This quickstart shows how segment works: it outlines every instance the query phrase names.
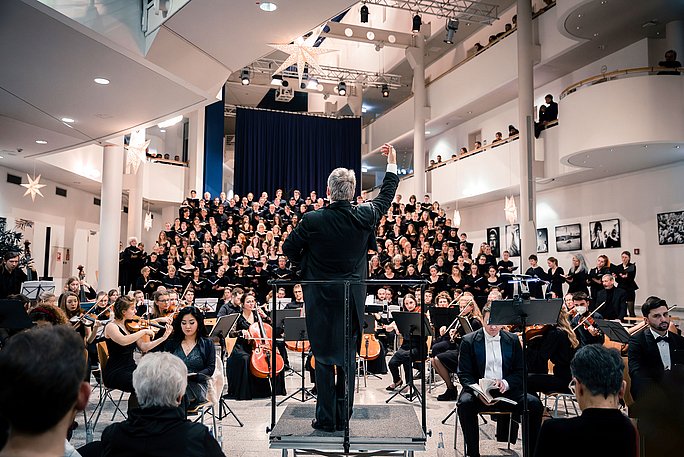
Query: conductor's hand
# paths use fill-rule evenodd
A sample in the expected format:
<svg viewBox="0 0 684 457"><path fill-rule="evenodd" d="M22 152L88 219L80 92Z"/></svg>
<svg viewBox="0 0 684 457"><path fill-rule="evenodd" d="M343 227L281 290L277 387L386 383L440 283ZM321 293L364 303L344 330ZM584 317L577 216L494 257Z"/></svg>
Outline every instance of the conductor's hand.
<svg viewBox="0 0 684 457"><path fill-rule="evenodd" d="M381 154L387 156L387 163L390 164L395 164L397 163L396 158L396 151L394 147L390 144L386 143L380 148Z"/></svg>

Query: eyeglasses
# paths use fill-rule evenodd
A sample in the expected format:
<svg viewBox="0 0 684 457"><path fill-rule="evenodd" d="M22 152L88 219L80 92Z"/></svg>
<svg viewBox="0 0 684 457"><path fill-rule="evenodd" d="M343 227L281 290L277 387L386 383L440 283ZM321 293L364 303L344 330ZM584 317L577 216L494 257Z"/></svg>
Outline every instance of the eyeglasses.
<svg viewBox="0 0 684 457"><path fill-rule="evenodd" d="M569 389L572 395L576 395L576 387L577 381L574 377L570 382L568 386Z"/></svg>

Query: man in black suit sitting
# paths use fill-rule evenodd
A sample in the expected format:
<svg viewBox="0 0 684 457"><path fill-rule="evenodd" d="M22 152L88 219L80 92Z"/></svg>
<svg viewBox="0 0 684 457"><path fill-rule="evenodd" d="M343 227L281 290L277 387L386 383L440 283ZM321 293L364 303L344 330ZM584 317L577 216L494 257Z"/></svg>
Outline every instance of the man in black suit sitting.
<svg viewBox="0 0 684 457"><path fill-rule="evenodd" d="M619 401L625 391L626 383L623 379L624 364L620 355L616 350L599 345L588 345L578 350L571 363L571 370L573 377L571 384L582 412L581 416L565 419L551 419L545 422L540 430L535 457L572 457L580 455L637 457L638 441L636 430L630 419L619 411Z"/></svg>
<svg viewBox="0 0 684 457"><path fill-rule="evenodd" d="M398 185L396 151L390 144L381 146L382 155L387 155L387 169L380 192L374 200L354 206L350 205L357 187L354 171L341 168L334 169L328 178L328 194L331 204L321 209L305 213L300 222L287 238L282 248L284 254L292 261L301 265L301 280L342 280L357 281L367 279L367 251L375 245L374 233L381 218L389 209ZM313 428L327 432L344 429L346 421L352 414L355 361L355 352L357 348L357 338L362 332L366 288L362 285L350 285L349 290L349 310L351 318L350 352L345 354L345 293L343 284L316 285L304 285L306 323L310 344L316 363L316 384L318 392L315 418L312 423ZM349 383L349 410L345 411L345 382Z"/></svg>
<svg viewBox="0 0 684 457"><path fill-rule="evenodd" d="M597 306L605 302L605 305L600 309L604 319L609 319L613 320L618 319L623 320L627 314L627 295L625 290L620 288L615 287L614 277L610 274L604 274L601 279L603 287L604 288L597 293L595 304Z"/></svg>
<svg viewBox="0 0 684 457"><path fill-rule="evenodd" d="M477 414L486 411L512 410L519 415L523 408L523 400L522 379L523 375L522 348L517 335L501 330L501 326L486 324L483 328L466 335L462 340L457 374L463 389L457 403L457 412L462 427L466 448L466 455L470 457L479 456L479 432ZM529 424L529 448L534 449L542 415L542 406L538 397L528 394ZM500 401L490 405L486 404L469 385L478 384L481 378L494 380L498 391L491 391L492 396L502 396L515 401L516 405ZM497 438L501 441L507 441L508 422L502 415L497 422ZM491 309L488 304L483 310L484 322L488 322ZM514 441L517 436L517 424L514 422L511 432Z"/></svg>
<svg viewBox="0 0 684 457"><path fill-rule="evenodd" d="M684 337L669 331L670 317L666 301L651 295L642 306L642 313L647 324L646 329L630 338L628 352L628 362L631 381L631 392L634 399L637 403L649 394L653 387L657 386L672 369L675 361L674 350L684 350Z"/></svg>

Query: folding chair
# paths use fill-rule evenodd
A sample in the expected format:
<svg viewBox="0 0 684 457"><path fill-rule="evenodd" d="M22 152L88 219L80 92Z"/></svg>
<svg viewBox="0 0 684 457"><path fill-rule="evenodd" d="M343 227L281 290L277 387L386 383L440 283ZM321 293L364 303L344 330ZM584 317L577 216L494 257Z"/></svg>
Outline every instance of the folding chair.
<svg viewBox="0 0 684 457"><path fill-rule="evenodd" d="M100 398L93 412L91 413L90 418L86 423L86 433L88 437L88 431L92 432L96 427L105 404L108 400L114 405L115 409L111 419L113 422L118 412L125 418L127 417L120 407L120 404L123 399L124 393L122 390L118 400L115 400L112 394L116 389L113 389L106 386L102 378L101 377L100 388ZM100 373L103 373L109 357L105 341L97 343L97 348ZM95 421L92 420L95 415Z"/></svg>

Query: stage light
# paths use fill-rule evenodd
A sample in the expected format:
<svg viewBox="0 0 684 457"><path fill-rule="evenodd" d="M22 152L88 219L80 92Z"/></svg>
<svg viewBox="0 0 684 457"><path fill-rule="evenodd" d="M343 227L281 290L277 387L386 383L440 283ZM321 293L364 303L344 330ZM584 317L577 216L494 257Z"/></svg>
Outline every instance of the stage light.
<svg viewBox="0 0 684 457"><path fill-rule="evenodd" d="M444 42L448 44L453 44L453 38L455 33L458 29L459 23L459 19L448 19L445 28L446 32L446 36Z"/></svg>
<svg viewBox="0 0 684 457"><path fill-rule="evenodd" d="M344 96L347 94L346 83L342 81L340 81L337 86L337 91L340 96Z"/></svg>
<svg viewBox="0 0 684 457"><path fill-rule="evenodd" d="M390 92L389 88L387 84L383 84L381 88L381 91L383 98L388 98L390 93Z"/></svg>
<svg viewBox="0 0 684 457"><path fill-rule="evenodd" d="M365 4L361 6L360 13L361 23L368 23L369 16L369 12L368 8Z"/></svg>
<svg viewBox="0 0 684 457"><path fill-rule="evenodd" d="M417 14L413 17L412 24L412 31L413 33L417 33L420 31L422 22L421 20L421 16Z"/></svg>
<svg viewBox="0 0 684 457"><path fill-rule="evenodd" d="M241 81L242 85L248 85L250 84L250 80L249 71L247 68L243 68L241 72Z"/></svg>

